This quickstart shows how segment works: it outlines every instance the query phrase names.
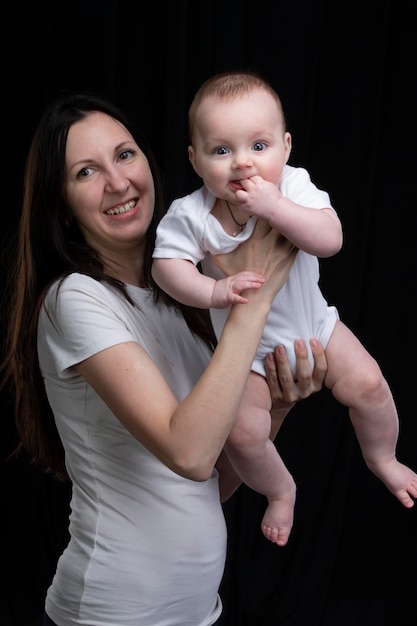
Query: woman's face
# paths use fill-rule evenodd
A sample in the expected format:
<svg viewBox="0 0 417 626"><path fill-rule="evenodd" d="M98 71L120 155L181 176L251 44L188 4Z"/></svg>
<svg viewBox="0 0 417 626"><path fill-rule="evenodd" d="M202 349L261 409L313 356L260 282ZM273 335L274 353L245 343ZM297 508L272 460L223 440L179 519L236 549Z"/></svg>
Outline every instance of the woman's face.
<svg viewBox="0 0 417 626"><path fill-rule="evenodd" d="M68 133L66 149L66 174L64 188L64 197L71 212L88 244L104 258L115 252L124 251L133 246L138 250L138 244L144 239L153 215L155 198L154 182L147 158L137 145L129 132L120 122L101 112L92 112L85 118L73 124Z"/></svg>

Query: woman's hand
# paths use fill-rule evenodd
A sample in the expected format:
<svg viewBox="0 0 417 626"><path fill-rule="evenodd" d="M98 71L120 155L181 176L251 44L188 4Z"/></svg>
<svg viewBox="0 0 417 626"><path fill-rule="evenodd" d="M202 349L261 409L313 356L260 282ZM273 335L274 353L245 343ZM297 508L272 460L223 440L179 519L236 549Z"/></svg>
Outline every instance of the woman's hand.
<svg viewBox="0 0 417 626"><path fill-rule="evenodd" d="M324 349L320 342L314 338L309 341L314 361L314 370L311 366L304 340L297 339L294 344L296 359L296 377L294 378L291 371L286 352L284 346L276 346L274 353L268 354L265 360L266 377L270 390L272 402L271 417L271 439L274 439L284 419L293 406L300 400L305 399L313 393L319 392L324 383L327 372L327 362Z"/></svg>
<svg viewBox="0 0 417 626"><path fill-rule="evenodd" d="M275 230L271 228L265 220L257 220L253 233L246 241L237 246L235 250L227 254L213 255L212 259L226 277L242 271L252 271L262 275L266 281L262 287L262 291L269 290L272 299L286 281L290 270L295 259L298 249L290 242Z"/></svg>

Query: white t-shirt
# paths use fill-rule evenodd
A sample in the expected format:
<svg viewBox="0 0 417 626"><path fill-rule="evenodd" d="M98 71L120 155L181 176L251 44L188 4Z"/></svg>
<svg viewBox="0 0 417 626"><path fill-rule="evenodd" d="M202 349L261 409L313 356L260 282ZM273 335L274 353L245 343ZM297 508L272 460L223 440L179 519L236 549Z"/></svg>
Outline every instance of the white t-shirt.
<svg viewBox="0 0 417 626"><path fill-rule="evenodd" d="M280 343L285 346L292 369L295 374L294 340L298 338L305 339L312 366L313 360L308 340L315 337L326 347L338 317L337 308L328 305L319 287L319 262L315 256L299 251L292 267L287 281L274 299L252 369L265 376L264 358ZM227 253L233 250L236 246L250 237L255 226L256 218L248 219L246 228L235 237L226 233L220 223L211 213L216 199L204 186L191 194L173 201L167 212L158 225L154 258L184 258L196 264L201 262L203 273L218 279L224 277L211 258L211 254ZM316 209L331 207L329 195L315 186L306 170L286 165L279 187L283 196L299 204ZM217 337L221 334L229 309L210 309L212 321Z"/></svg>
<svg viewBox="0 0 417 626"><path fill-rule="evenodd" d="M73 274L65 279L58 292L55 284L50 290L40 315L38 329L38 354L48 396L65 449L67 467L72 483L70 526L70 542L59 560L56 574L47 594L46 610L51 619L61 626L207 626L215 622L222 610L218 590L224 568L226 547L226 528L219 497L217 472L206 482L197 482L180 477L165 466L129 433L85 380L73 369L73 365L104 349L122 342L136 341L143 346L158 366L178 399L183 399L195 384L210 359L210 351L200 340L192 335L182 317L162 304L155 305L150 290L129 286L127 290L138 307L133 307L113 288L80 274Z"/></svg>

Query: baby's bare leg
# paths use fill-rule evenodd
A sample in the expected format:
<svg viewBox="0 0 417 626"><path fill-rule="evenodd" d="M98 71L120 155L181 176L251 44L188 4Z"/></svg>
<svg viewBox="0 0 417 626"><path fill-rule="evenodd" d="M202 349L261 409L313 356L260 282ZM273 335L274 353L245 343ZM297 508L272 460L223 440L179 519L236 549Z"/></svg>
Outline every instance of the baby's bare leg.
<svg viewBox="0 0 417 626"><path fill-rule="evenodd" d="M396 457L396 449L399 427L398 415L392 394L378 364L349 329L339 320L326 349L328 365L326 384L332 391L335 398L349 408L349 414L366 463L369 468L399 500L408 509L414 505L413 499L417 498L417 474L412 470L398 461Z"/></svg>
<svg viewBox="0 0 417 626"><path fill-rule="evenodd" d="M271 403L270 391L266 380L258 374L251 372L241 406L233 428L225 445L225 450L233 466L243 481L252 489L264 495L268 498L269 503L262 522L262 531L267 538L278 545L282 546L286 544L292 527L296 489L294 481L269 437L271 430L271 419L270 415Z"/></svg>

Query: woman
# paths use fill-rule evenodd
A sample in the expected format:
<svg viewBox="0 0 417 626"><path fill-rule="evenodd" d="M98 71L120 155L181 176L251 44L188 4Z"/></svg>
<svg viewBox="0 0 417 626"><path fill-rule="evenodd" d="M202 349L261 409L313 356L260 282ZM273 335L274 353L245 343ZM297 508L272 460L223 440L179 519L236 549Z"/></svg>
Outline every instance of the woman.
<svg viewBox="0 0 417 626"><path fill-rule="evenodd" d="M225 562L226 532L219 494L218 472L215 466L231 428L272 299L283 284L297 251L262 223L249 243L233 256L217 259L224 273L236 271L230 265L252 267L266 278L263 286L248 293L248 304L234 306L216 348L205 313L178 305L157 288L150 274L156 226L164 208L157 169L145 141L113 105L87 95L74 95L55 102L46 110L33 139L27 162L10 331L6 361L6 380L12 378L16 391L16 416L22 443L35 461L60 476L68 475L72 484L69 544L59 560L56 573L46 597L46 623L67 626L78 624L169 626L208 626L214 624L222 611L218 590ZM273 360L267 364L277 399L274 432L293 401L321 387L326 366L321 345L313 343L317 366L312 376L303 344L299 347L299 386L289 378L285 354L277 352L277 371ZM221 455L221 487L223 499L237 487L238 481ZM284 386L282 393L272 379L278 374Z"/></svg>

